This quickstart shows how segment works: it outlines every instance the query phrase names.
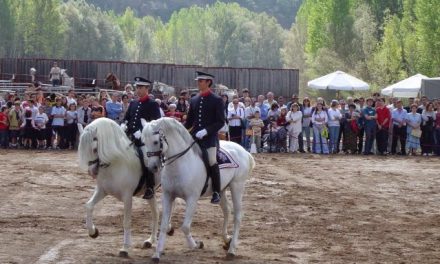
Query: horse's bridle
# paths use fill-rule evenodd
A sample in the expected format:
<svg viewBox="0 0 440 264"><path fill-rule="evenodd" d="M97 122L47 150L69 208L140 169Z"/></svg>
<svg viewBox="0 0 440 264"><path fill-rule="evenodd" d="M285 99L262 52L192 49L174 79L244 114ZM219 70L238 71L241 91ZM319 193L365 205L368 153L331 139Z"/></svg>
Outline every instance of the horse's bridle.
<svg viewBox="0 0 440 264"><path fill-rule="evenodd" d="M153 135L159 135L159 149L158 151L150 152L146 152L146 156L149 157L159 157L163 166L168 165L172 163L187 153L193 146L196 142L197 141L194 141L184 150L170 157L165 157L163 153L163 142L165 142L168 146L168 142L164 134L159 131L155 131L157 132L153 132Z"/></svg>
<svg viewBox="0 0 440 264"><path fill-rule="evenodd" d="M88 161L88 166L93 166L91 165L97 164L98 167L106 168L110 166L110 164L108 163L103 163L101 164L99 157L98 158L94 159L96 160ZM97 139L95 138L92 140L97 141Z"/></svg>
<svg viewBox="0 0 440 264"><path fill-rule="evenodd" d="M102 163L102 165L99 159L98 157L97 159L96 159L92 161L88 161L88 166L93 166L91 165L97 164L98 166L99 167L106 168L110 166L110 164L106 163Z"/></svg>

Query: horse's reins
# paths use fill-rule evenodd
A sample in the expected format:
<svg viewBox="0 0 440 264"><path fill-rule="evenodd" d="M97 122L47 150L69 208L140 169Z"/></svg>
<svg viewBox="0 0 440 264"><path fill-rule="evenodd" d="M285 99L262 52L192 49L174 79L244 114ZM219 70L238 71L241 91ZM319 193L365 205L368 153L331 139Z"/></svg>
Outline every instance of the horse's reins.
<svg viewBox="0 0 440 264"><path fill-rule="evenodd" d="M166 142L168 145L168 143L165 136L158 131L153 133L155 135L159 134L160 136L160 147L159 151L152 152L148 152L146 153L147 157L152 157L159 156L162 162L162 166L171 164L178 159L186 154L193 146L196 142L197 141L194 141L184 150L172 156L167 158L162 155L163 147L163 145L162 140ZM165 163L168 162L167 164Z"/></svg>

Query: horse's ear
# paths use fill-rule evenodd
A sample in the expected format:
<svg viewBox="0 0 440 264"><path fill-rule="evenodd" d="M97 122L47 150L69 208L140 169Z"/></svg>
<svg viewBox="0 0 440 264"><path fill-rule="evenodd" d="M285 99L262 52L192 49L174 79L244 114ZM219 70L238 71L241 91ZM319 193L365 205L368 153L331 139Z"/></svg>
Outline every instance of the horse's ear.
<svg viewBox="0 0 440 264"><path fill-rule="evenodd" d="M145 127L146 126L148 122L143 118L141 120L142 127Z"/></svg>

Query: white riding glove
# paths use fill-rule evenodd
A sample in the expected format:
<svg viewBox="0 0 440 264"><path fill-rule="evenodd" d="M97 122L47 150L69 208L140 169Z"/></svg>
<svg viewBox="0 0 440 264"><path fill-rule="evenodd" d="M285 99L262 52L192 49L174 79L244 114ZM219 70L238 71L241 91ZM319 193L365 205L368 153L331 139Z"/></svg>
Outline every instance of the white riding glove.
<svg viewBox="0 0 440 264"><path fill-rule="evenodd" d="M120 126L123 131L126 132L127 128L127 127L126 123L121 123Z"/></svg>
<svg viewBox="0 0 440 264"><path fill-rule="evenodd" d="M136 139L140 139L141 137L141 131L139 130L137 131L133 134Z"/></svg>
<svg viewBox="0 0 440 264"><path fill-rule="evenodd" d="M198 131L195 136L197 137L195 138L201 139L207 135L208 133L206 129L204 129L199 131Z"/></svg>

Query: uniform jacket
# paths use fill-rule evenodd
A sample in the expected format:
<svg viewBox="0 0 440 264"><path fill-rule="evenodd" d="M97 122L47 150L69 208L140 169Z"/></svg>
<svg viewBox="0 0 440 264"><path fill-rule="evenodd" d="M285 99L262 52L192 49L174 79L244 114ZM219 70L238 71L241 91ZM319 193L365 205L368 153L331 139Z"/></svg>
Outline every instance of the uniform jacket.
<svg viewBox="0 0 440 264"><path fill-rule="evenodd" d="M206 129L208 133L203 139L199 141L200 146L207 148L214 147L217 145L218 137L217 132L225 125L224 104L222 98L212 92L208 92L204 94L199 94L191 98L189 110L187 119L185 125L186 129L192 128L191 132L193 136L200 130Z"/></svg>
<svg viewBox="0 0 440 264"><path fill-rule="evenodd" d="M124 119L124 121L127 121L127 135L132 136L137 130L142 130L142 126L141 121L142 118L149 122L150 121L158 119L161 117L159 109L159 105L154 101L148 98L148 95L146 98L142 98L138 100L135 100L130 103Z"/></svg>

